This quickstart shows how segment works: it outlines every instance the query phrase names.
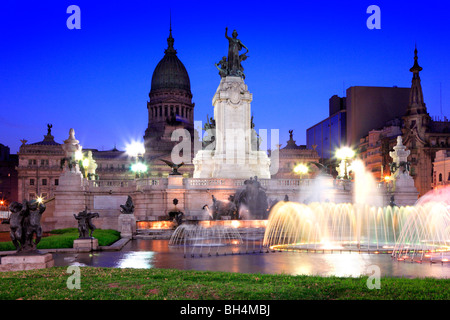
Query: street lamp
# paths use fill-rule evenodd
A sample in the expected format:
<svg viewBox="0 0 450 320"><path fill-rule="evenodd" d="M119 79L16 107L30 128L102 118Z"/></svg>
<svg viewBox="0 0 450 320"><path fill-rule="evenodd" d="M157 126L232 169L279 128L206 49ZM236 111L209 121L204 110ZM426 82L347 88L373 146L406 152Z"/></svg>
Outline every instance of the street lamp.
<svg viewBox="0 0 450 320"><path fill-rule="evenodd" d="M140 177L140 174L146 172L148 168L144 163L140 162L139 163L139 158L142 157L145 152L145 147L143 143L137 142L132 142L132 143L126 146L126 152L130 157L134 157L135 159L135 163L131 166L131 170L136 174L135 177L138 178Z"/></svg>
<svg viewBox="0 0 450 320"><path fill-rule="evenodd" d="M300 174L300 178L303 178L303 175L308 173L309 169L308 166L302 163L299 164L294 167L294 172L298 174Z"/></svg>
<svg viewBox="0 0 450 320"><path fill-rule="evenodd" d="M136 178L140 177L140 174L146 172L148 168L146 164L139 162L137 162L131 166L131 170L136 173Z"/></svg>
<svg viewBox="0 0 450 320"><path fill-rule="evenodd" d="M349 177L348 178L347 160L353 158L355 155L355 151L348 147L342 147L336 151L336 157L341 160L344 161L344 165L345 169L344 168L345 173L344 175L344 179L348 179Z"/></svg>

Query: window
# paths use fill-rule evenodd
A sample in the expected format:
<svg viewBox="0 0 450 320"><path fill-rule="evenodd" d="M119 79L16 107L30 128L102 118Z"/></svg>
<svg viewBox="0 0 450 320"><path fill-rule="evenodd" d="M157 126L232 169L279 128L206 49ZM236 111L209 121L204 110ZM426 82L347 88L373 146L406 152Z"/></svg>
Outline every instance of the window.
<svg viewBox="0 0 450 320"><path fill-rule="evenodd" d="M54 181L55 186L59 185L59 179L55 179L55 183Z"/></svg>
<svg viewBox="0 0 450 320"><path fill-rule="evenodd" d="M34 186L35 184L35 179L30 179L30 185Z"/></svg>
<svg viewBox="0 0 450 320"><path fill-rule="evenodd" d="M28 160L28 165L32 166L31 165L33 164L33 160L31 159Z"/></svg>
<svg viewBox="0 0 450 320"><path fill-rule="evenodd" d="M29 196L29 200L32 200L36 199L36 194L34 193L30 193Z"/></svg>
<svg viewBox="0 0 450 320"><path fill-rule="evenodd" d="M439 176L439 182L442 182L443 178L442 173L440 173Z"/></svg>
<svg viewBox="0 0 450 320"><path fill-rule="evenodd" d="M45 186L47 185L47 179L42 179L42 185Z"/></svg>

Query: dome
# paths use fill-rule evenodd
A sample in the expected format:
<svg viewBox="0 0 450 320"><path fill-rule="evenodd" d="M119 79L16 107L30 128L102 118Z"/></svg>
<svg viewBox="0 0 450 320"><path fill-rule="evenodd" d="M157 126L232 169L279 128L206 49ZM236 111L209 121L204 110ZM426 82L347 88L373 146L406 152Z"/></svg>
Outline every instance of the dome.
<svg viewBox="0 0 450 320"><path fill-rule="evenodd" d="M168 39L168 47L165 51L165 55L156 67L153 73L151 85L151 92L155 90L162 89L178 89L185 90L191 93L190 88L190 80L187 72L185 67L176 55L176 51L173 47L173 40L171 32Z"/></svg>

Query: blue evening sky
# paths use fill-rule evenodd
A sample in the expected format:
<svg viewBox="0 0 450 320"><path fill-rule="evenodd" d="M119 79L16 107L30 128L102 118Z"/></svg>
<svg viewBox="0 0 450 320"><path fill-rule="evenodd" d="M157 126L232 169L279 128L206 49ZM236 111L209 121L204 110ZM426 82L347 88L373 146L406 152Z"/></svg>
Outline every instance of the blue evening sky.
<svg viewBox="0 0 450 320"><path fill-rule="evenodd" d="M430 116L441 116L441 86L443 115L449 117L450 93L450 5L448 1L236 1L87 1L81 0L61 1L19 1L3 0L0 10L0 142L10 147L12 153L17 153L22 138L31 143L41 141L47 132L46 123L52 123L56 141L62 143L72 126L83 148L112 149L115 145L123 150L128 141L142 139L148 120L146 104L154 68L163 56L169 31L169 13L171 9L173 34L178 55L189 73L195 108L195 119L203 121L213 114L212 98L221 78L213 64L227 53L227 41L224 36L225 27L238 30L240 40L249 48L249 58L243 63L247 77L246 82L253 96L252 109L257 129L280 129L280 143L288 141L288 129L294 129L294 138L298 144L306 144L306 129L328 116L328 100L333 94L343 95L343 90L351 86L389 86L410 87L412 74L408 70L413 64L413 50L416 41L419 52L419 63L424 69L421 76L425 100ZM381 30L370 30L366 27L367 7L373 4L381 8ZM81 30L68 30L66 8L73 3L81 8Z"/></svg>

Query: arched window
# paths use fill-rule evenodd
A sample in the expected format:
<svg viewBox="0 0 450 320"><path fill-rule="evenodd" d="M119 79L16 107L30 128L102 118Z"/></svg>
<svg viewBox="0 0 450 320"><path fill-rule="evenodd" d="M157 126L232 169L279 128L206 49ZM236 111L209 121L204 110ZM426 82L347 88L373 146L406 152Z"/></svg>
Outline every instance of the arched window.
<svg viewBox="0 0 450 320"><path fill-rule="evenodd" d="M439 176L439 182L442 182L443 176L442 178L442 173L440 173Z"/></svg>

